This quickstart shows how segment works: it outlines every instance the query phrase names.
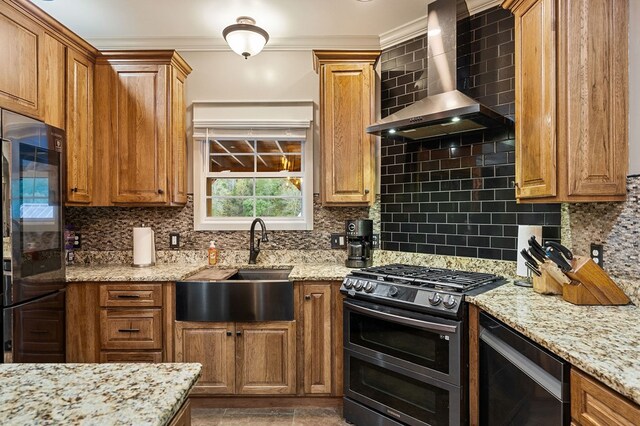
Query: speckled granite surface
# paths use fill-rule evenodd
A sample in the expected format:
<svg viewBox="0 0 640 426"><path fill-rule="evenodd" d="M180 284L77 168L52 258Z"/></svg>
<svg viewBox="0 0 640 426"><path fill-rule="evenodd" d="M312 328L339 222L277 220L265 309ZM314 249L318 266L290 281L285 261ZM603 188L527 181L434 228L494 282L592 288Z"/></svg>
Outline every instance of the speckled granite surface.
<svg viewBox="0 0 640 426"><path fill-rule="evenodd" d="M295 265L292 270L289 276L289 281L319 281L326 280L330 281L335 280L341 280L353 270L351 268L347 268L344 264L318 263L308 263L310 264Z"/></svg>
<svg viewBox="0 0 640 426"><path fill-rule="evenodd" d="M558 296L542 296L529 289L516 286L510 283L475 297L468 297L468 300L515 329L627 397L640 404L640 334L638 333L640 321L640 308L634 305L622 306L576 306L564 301Z"/></svg>
<svg viewBox="0 0 640 426"><path fill-rule="evenodd" d="M86 425L165 425L170 421L182 404L199 376L201 364L2 364L0 368L0 420L3 425L54 425L63 424Z"/></svg>
<svg viewBox="0 0 640 426"><path fill-rule="evenodd" d="M71 266L66 268L66 282L89 282L112 281L148 282L157 281L176 281L181 280L205 268L207 264L202 263L198 264L157 264L151 267L139 268L126 265L97 265Z"/></svg>

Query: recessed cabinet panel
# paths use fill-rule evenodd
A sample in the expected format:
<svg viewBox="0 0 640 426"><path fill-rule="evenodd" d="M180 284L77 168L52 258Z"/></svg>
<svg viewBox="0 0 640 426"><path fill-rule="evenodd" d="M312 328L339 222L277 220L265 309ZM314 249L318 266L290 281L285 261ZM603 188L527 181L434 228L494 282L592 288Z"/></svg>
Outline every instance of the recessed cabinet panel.
<svg viewBox="0 0 640 426"><path fill-rule="evenodd" d="M186 99L185 88L186 75L176 69L172 69L172 94L171 98L172 106L171 144L170 180L173 186L171 203L180 205L187 203L187 175L186 171L187 165L186 119L185 112Z"/></svg>
<svg viewBox="0 0 640 426"><path fill-rule="evenodd" d="M304 373L304 394L329 394L332 390L331 376L332 370L331 301L331 286L326 284L306 284L302 287L303 299L302 303L303 309Z"/></svg>
<svg viewBox="0 0 640 426"><path fill-rule="evenodd" d="M114 65L116 80L113 110L115 122L115 136L113 158L115 162L112 172L112 202L117 203L166 203L168 194L166 169L167 147L166 103L167 99L167 65Z"/></svg>
<svg viewBox="0 0 640 426"><path fill-rule="evenodd" d="M43 121L55 127L62 129L66 129L66 110L65 112L66 99L65 95L66 89L66 53L67 49L64 45L50 34L45 33L43 39L43 59L44 69L43 84Z"/></svg>

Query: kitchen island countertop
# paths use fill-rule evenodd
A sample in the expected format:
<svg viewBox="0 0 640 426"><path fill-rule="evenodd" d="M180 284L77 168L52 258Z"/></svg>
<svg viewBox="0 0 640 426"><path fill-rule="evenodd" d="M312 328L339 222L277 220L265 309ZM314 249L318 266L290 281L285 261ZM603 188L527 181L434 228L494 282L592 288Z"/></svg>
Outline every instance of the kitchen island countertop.
<svg viewBox="0 0 640 426"><path fill-rule="evenodd" d="M502 286L477 296L467 296L467 300L572 364L596 378L619 393L640 404L640 334L638 333L640 321L640 308L634 305L620 306L577 306L565 301L559 296L544 296L536 293L530 288L517 287L510 282Z"/></svg>
<svg viewBox="0 0 640 426"><path fill-rule="evenodd" d="M0 381L2 388L0 395L0 418L3 425L47 425L52 424L97 425L166 425L179 410L199 376L201 364L177 364L0 364Z"/></svg>

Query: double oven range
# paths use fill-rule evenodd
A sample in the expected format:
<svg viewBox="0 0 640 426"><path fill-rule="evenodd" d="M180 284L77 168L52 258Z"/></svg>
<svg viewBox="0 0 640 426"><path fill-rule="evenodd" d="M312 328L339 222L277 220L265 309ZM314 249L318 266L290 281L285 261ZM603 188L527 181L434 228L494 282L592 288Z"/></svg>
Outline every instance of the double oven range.
<svg viewBox="0 0 640 426"><path fill-rule="evenodd" d="M357 426L372 425L464 425L468 419L467 395L468 391L468 312L464 295L480 293L503 284L505 279L495 275L397 264L355 270L345 277L340 289L346 296L344 303L344 418Z"/></svg>

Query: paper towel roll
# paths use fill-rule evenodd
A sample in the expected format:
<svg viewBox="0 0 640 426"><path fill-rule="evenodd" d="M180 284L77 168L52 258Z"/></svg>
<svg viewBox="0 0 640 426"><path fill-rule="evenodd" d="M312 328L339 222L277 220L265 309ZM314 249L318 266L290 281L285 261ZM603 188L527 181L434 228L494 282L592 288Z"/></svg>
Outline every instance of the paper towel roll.
<svg viewBox="0 0 640 426"><path fill-rule="evenodd" d="M148 227L133 227L133 265L138 267L151 266L155 265L155 242L154 233L152 229Z"/></svg>
<svg viewBox="0 0 640 426"><path fill-rule="evenodd" d="M536 225L519 225L518 230L517 251L518 249L517 258L517 276L527 276L527 269L525 265L525 260L519 252L523 249L528 249L529 247L528 241L531 236L535 236L537 241L542 245L542 226Z"/></svg>

